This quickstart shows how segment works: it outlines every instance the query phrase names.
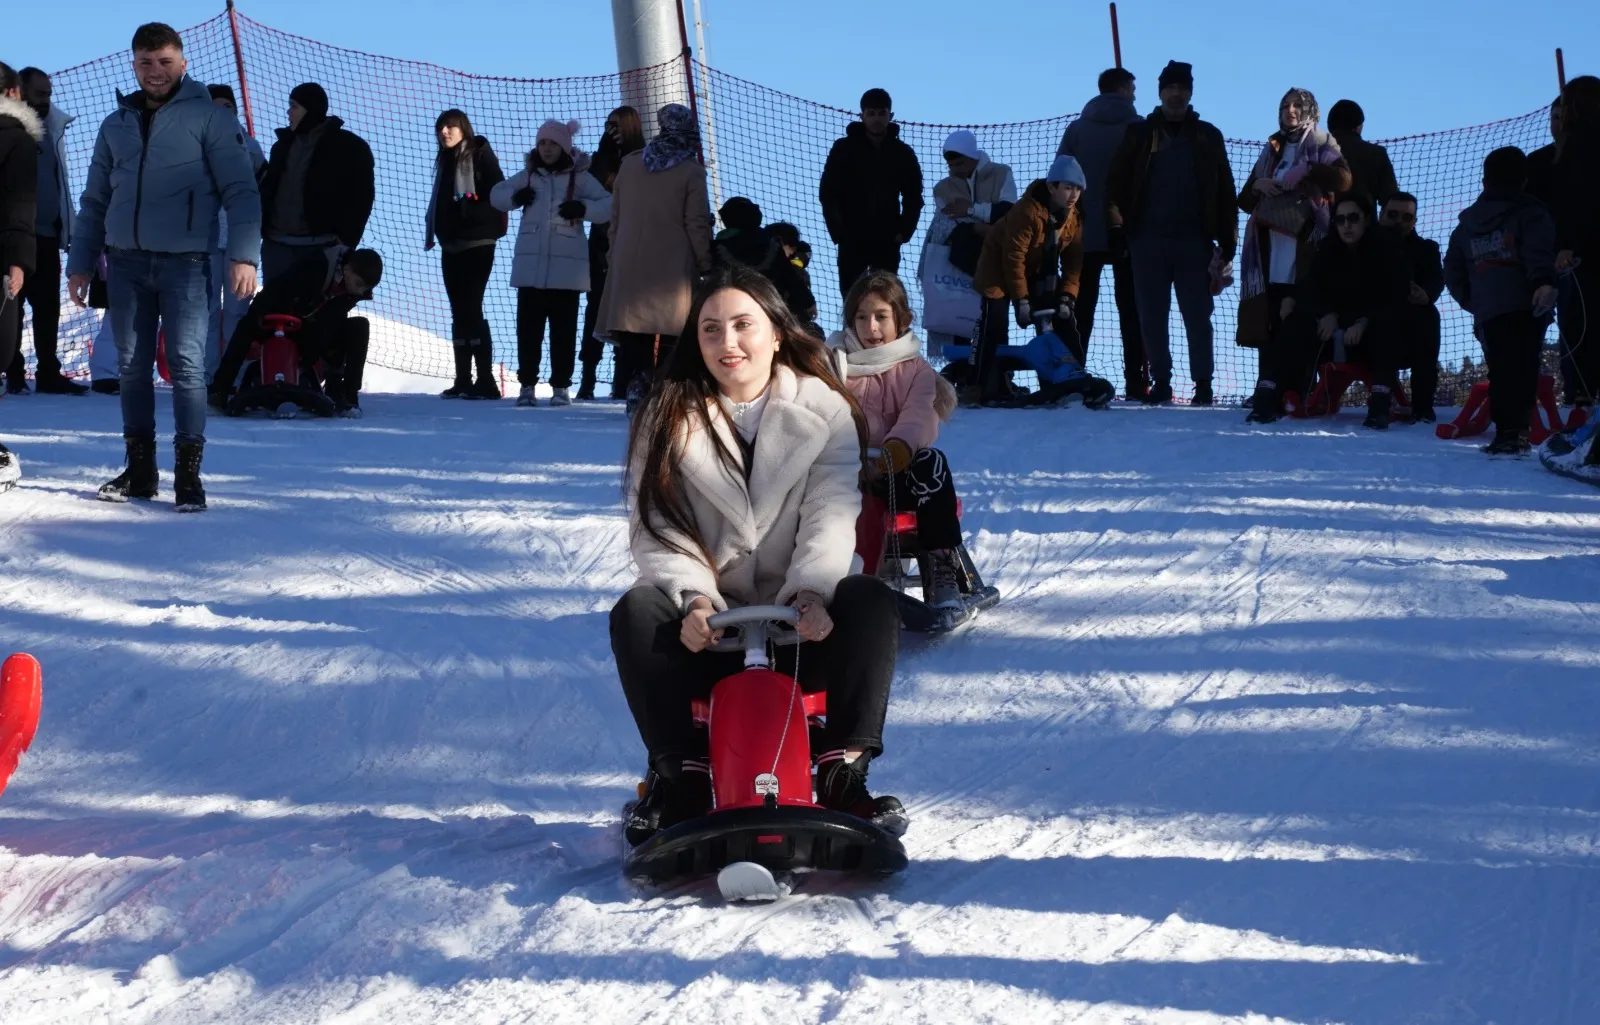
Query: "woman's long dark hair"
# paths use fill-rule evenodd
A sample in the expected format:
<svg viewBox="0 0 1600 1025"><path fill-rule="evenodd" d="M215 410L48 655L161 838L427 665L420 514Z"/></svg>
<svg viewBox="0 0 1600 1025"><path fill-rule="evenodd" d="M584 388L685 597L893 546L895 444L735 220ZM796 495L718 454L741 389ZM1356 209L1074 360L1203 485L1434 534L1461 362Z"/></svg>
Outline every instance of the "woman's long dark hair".
<svg viewBox="0 0 1600 1025"><path fill-rule="evenodd" d="M463 137L460 147L464 151L467 143L474 139L475 135L473 127L467 114L459 109L452 108L444 111L436 117L435 128L436 139L439 131L448 125L460 129ZM441 159L454 148L440 144L439 148Z"/></svg>
<svg viewBox="0 0 1600 1025"><path fill-rule="evenodd" d="M1569 137L1575 131L1594 131L1600 128L1600 77L1585 75L1573 79L1567 83L1563 97L1563 134Z"/></svg>
<svg viewBox="0 0 1600 1025"><path fill-rule="evenodd" d="M612 111L606 121L615 121L624 140L619 144L609 132L603 130L592 161L591 171L609 191L624 157L643 148L645 144L641 119L637 110L630 106L621 106Z"/></svg>
<svg viewBox="0 0 1600 1025"><path fill-rule="evenodd" d="M634 512L639 528L663 546L716 567L694 520L679 478L683 439L691 430L703 430L712 443L720 462L733 480L741 479L740 461L714 428L710 411L720 395L717 382L703 359L698 340L698 321L705 303L715 294L728 288L743 292L756 302L772 323L779 345L773 364L786 366L798 376L820 378L847 402L855 424L864 467L868 429L858 403L837 376L827 348L795 319L775 287L764 275L741 265L719 268L696 290L685 326L656 376L648 399L634 416L628 448L628 485L638 488ZM675 538L688 538L692 550ZM638 460L638 478L631 477Z"/></svg>

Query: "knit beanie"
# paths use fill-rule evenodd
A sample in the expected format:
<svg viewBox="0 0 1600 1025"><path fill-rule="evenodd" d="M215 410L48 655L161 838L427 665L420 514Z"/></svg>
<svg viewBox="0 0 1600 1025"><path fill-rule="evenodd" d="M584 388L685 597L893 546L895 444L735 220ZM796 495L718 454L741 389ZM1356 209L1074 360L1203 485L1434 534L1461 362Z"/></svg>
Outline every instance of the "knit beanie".
<svg viewBox="0 0 1600 1025"><path fill-rule="evenodd" d="M964 128L951 132L945 141L941 153L956 153L964 157L975 160L980 159L980 150L974 133Z"/></svg>
<svg viewBox="0 0 1600 1025"><path fill-rule="evenodd" d="M317 119L326 118L329 107L329 100L324 88L315 82L297 85L290 93L291 101L303 107L312 118Z"/></svg>
<svg viewBox="0 0 1600 1025"><path fill-rule="evenodd" d="M719 211L720 218L726 227L743 231L757 231L761 226L762 212L757 204L745 197L733 197L724 204Z"/></svg>
<svg viewBox="0 0 1600 1025"><path fill-rule="evenodd" d="M1158 88L1164 88L1170 84L1177 84L1182 85L1192 90L1194 85L1192 65L1188 63L1174 61L1170 61L1160 74L1158 81Z"/></svg>
<svg viewBox="0 0 1600 1025"><path fill-rule="evenodd" d="M1086 189L1086 177L1079 163L1072 155L1060 155L1055 158L1045 179L1047 183L1068 183L1076 185L1081 189Z"/></svg>
<svg viewBox="0 0 1600 1025"><path fill-rule="evenodd" d="M581 128L581 124L575 120L570 120L564 123L552 119L544 122L537 134L536 143L548 140L556 142L569 157L573 154L573 138Z"/></svg>

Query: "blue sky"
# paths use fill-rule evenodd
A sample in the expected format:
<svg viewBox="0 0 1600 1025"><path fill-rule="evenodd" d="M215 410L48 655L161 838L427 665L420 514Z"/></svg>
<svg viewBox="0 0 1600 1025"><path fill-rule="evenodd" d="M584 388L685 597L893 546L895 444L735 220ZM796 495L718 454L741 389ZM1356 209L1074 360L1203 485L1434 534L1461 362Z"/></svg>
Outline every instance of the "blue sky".
<svg viewBox="0 0 1600 1025"><path fill-rule="evenodd" d="M1290 84L1312 88L1325 108L1344 95L1357 98L1368 113L1368 137L1389 137L1445 129L1521 114L1547 103L1557 91L1552 49L1565 47L1569 74L1600 73L1600 2L1572 0L1523 5L1478 1L1345 0L1339 5L1125 1L1120 4L1124 61L1140 78L1140 107L1154 104L1155 76L1170 57L1196 65L1196 107L1231 136L1261 137L1273 127L1277 99ZM1020 121L1079 110L1112 57L1106 3L989 4L959 0L703 0L711 64L730 73L820 102L852 107L867 84L888 87L903 119L939 122ZM548 78L616 70L609 0L529 0L467 7L426 0L240 0L240 11L274 27L352 49L422 60L483 74ZM126 2L79 0L70 5L8 4L0 61L59 69L125 48L137 19ZM137 9L183 28L220 12L221 0L169 0ZM478 23L451 13L470 10L491 12Z"/></svg>

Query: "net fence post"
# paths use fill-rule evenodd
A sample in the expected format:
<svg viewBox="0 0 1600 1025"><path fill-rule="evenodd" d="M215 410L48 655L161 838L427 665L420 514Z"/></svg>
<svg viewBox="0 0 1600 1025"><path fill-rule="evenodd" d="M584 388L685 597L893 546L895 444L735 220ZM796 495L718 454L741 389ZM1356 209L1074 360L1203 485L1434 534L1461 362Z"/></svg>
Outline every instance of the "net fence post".
<svg viewBox="0 0 1600 1025"><path fill-rule="evenodd" d="M240 87L240 105L243 111L247 134L254 138L253 111L241 43L241 37L234 0L227 0L226 11L229 23L236 69Z"/></svg>

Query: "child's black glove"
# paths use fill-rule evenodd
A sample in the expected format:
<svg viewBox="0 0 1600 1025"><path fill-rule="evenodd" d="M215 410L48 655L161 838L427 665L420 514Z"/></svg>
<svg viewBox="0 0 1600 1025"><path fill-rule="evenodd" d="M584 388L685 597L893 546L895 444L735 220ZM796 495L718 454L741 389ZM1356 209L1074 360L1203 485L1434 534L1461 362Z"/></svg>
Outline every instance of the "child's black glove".
<svg viewBox="0 0 1600 1025"><path fill-rule="evenodd" d="M526 186L513 193L512 200L514 205L520 207L525 207L531 204L535 197L535 190L530 186Z"/></svg>
<svg viewBox="0 0 1600 1025"><path fill-rule="evenodd" d="M586 211L586 204L580 200L569 199L559 205L557 212L561 218L569 220L577 220L582 218Z"/></svg>

